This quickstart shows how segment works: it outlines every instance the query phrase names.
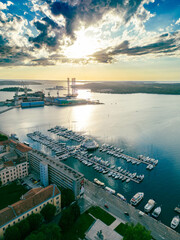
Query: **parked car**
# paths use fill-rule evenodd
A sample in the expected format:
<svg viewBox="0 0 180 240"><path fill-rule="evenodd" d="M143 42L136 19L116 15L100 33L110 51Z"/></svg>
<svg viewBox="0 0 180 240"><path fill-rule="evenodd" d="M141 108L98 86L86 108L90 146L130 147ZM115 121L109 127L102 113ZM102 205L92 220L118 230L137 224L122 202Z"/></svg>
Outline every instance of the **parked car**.
<svg viewBox="0 0 180 240"><path fill-rule="evenodd" d="M106 204L104 204L104 207L108 209L109 209L108 205Z"/></svg>
<svg viewBox="0 0 180 240"><path fill-rule="evenodd" d="M125 215L128 216L129 216L129 213L128 212L124 212Z"/></svg>

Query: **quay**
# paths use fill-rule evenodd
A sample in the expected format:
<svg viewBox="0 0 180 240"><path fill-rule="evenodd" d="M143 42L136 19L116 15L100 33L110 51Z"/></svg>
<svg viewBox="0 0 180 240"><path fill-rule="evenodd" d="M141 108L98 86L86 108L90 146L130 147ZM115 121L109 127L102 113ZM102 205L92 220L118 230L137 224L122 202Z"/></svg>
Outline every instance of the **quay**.
<svg viewBox="0 0 180 240"><path fill-rule="evenodd" d="M15 107L10 107L8 108L1 111L0 110L0 114L1 114L8 111L13 109Z"/></svg>
<svg viewBox="0 0 180 240"><path fill-rule="evenodd" d="M139 222L141 224L146 227L147 230L151 231L152 236L157 240L179 240L180 238L180 234L174 230L169 227L165 225L161 222L145 214L142 216L139 215L139 210L134 207L126 202L125 202L116 196L106 191L102 188L93 183L86 179L85 180L85 190L84 197L85 198L79 199L79 203L81 211L82 212L86 211L91 205L97 205L103 208L104 208L104 204L107 204L109 208L108 211L112 214L123 220L124 222L128 222L136 224ZM129 216L125 216L124 212L128 212Z"/></svg>

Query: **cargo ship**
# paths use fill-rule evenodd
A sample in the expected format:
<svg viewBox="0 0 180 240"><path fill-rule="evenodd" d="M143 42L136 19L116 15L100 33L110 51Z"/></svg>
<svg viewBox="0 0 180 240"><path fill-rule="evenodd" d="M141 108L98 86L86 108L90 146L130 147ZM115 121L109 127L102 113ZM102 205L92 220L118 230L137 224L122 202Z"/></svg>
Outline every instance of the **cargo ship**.
<svg viewBox="0 0 180 240"><path fill-rule="evenodd" d="M30 102L22 102L21 104L21 108L25 108L38 107L44 107L44 101L34 101Z"/></svg>

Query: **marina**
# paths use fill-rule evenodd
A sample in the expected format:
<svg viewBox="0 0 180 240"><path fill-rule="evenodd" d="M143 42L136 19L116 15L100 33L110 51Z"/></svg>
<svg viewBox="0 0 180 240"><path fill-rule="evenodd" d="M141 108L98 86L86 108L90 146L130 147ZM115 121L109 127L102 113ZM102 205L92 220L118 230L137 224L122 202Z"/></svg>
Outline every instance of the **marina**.
<svg viewBox="0 0 180 240"><path fill-rule="evenodd" d="M81 145L68 146L64 143L58 142L47 136L38 131L35 131L37 132L27 134L27 136L33 140L42 144L51 150L55 154L55 158L61 161L66 159L70 157L73 157L77 159L88 167L93 165L93 168L100 173L107 174L108 172L108 177L112 177L116 180L118 179L122 181L122 182L126 181L126 183L132 181L136 183L139 183L144 179L144 175L137 175L137 173L132 173L120 167L119 166L116 170L114 165L110 165L111 163L100 158L92 154L88 154L88 150L87 152Z"/></svg>
<svg viewBox="0 0 180 240"><path fill-rule="evenodd" d="M144 206L149 199L155 198L158 207L162 205L162 211L158 219L169 226L171 221L174 216L174 207L178 207L180 194L177 190L179 187L179 161L180 157L179 150L179 131L178 110L175 106L173 112L170 105L175 101L179 101L179 96L161 96L141 94L123 95L108 95L109 98L103 94L97 94L92 97L98 99L106 104L102 105L91 105L62 108L55 106L41 108L17 109L15 108L1 115L0 122L1 128L3 132L12 133L16 133L21 142L26 141L34 148L51 154L51 149L37 142L35 142L26 136L27 133L38 131L59 142L65 143L69 146L78 145L80 142L52 134L47 130L56 126L62 126L82 136L87 136L96 140L99 144L99 148L93 152L89 153L110 162L112 166L115 165L115 169L120 167L127 171L133 173L137 172L137 175L145 175L143 180L139 185L133 181L128 182L108 177L109 171L106 175L98 171L94 170L93 165L89 167L80 161L72 157L63 156L67 165L81 172L91 181L96 177L107 186L122 194L129 201L138 192L144 192L145 196L136 208L144 212ZM120 158L108 154L99 150L104 143L120 148L124 150L123 154L136 158L140 155L160 160L151 172L145 169L148 164L141 163L137 165ZM159 120L163 115L162 128L159 129ZM167 108L171 115L165 113L163 108ZM135 105L130 108L127 108L132 101ZM172 118L175 124L174 128L171 122ZM172 133L177 132L176 137ZM176 232L180 230L178 225ZM14 124L12 125L12 114ZM150 121L153 116L153 123ZM151 115L147 114L151 110ZM167 188L169 192L167 195Z"/></svg>

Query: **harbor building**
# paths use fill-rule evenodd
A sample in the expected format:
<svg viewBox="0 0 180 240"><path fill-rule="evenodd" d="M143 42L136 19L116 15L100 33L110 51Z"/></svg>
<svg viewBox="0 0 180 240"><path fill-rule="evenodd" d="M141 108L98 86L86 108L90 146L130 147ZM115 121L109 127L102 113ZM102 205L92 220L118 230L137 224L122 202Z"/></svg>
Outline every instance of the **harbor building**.
<svg viewBox="0 0 180 240"><path fill-rule="evenodd" d="M45 185L45 187L49 185L48 169L48 164L44 162L40 162L40 180L43 185L44 187Z"/></svg>
<svg viewBox="0 0 180 240"><path fill-rule="evenodd" d="M68 166L58 161L52 157L48 156L45 154L39 151L35 150L32 150L28 152L28 156L30 168L36 172L40 175L40 163L43 162L43 163L48 165L48 173L49 181L58 185L62 187L71 189L74 193L76 198L78 198L83 192L84 186L84 175L75 170ZM42 174L46 172L42 171Z"/></svg>
<svg viewBox="0 0 180 240"><path fill-rule="evenodd" d="M22 196L20 201L17 202L1 210L0 211L0 239L3 238L5 231L8 227L12 226L17 223L18 223L26 218L30 215L34 213L40 213L44 206L48 204L48 203L53 204L56 208L56 214L58 214L61 210L61 193L57 186L56 187L55 183L44 188L41 187L32 189Z"/></svg>

